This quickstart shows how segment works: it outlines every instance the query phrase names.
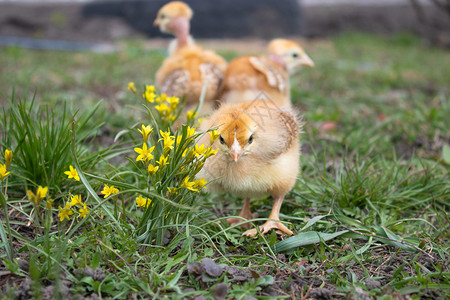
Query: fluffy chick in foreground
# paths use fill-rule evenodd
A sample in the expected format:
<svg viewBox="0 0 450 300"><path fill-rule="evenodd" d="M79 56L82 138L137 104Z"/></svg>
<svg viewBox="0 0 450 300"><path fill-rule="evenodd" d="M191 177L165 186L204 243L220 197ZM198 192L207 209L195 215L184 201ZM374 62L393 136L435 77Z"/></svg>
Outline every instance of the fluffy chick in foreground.
<svg viewBox="0 0 450 300"><path fill-rule="evenodd" d="M285 105L290 104L290 89L289 76L294 74L304 66L314 67L313 62L300 45L290 40L282 39L275 39L270 42L268 46L269 55L259 56L247 56L239 57L231 61L226 69L224 78L219 93L219 99L225 103L239 103L243 101L252 101L260 97L263 91L268 98L280 107Z"/></svg>
<svg viewBox="0 0 450 300"><path fill-rule="evenodd" d="M219 126L220 137L213 142L213 148L219 151L214 157L208 159L199 175L209 181L208 189L213 192L231 192L246 199L239 216L246 219L253 218L250 208L250 197L258 197L268 194L272 195L274 202L268 221L258 229L264 234L273 229L277 229L289 235L293 232L279 221L279 213L284 197L294 186L299 170L299 161L300 151L299 138L300 126L297 120L295 112L290 108L280 109L270 101L257 100L234 105L225 105L219 109L202 124L203 129ZM209 146L211 139L210 135L206 135L198 142ZM230 226L242 222L242 218L233 218L227 220ZM253 237L258 233L257 229L249 229L243 235Z"/></svg>
<svg viewBox="0 0 450 300"><path fill-rule="evenodd" d="M186 98L187 104L187 109L195 108L199 101L203 87L207 83L204 105L202 112L208 113L212 110L215 98L226 67L226 61L211 50L205 50L196 44L190 35L190 20L193 15L193 11L186 3L179 1L173 1L165 5L160 9L154 22L154 25L159 27L162 32L172 34L177 38L171 44L169 48L169 57L164 60L162 65L156 73L156 85L162 93L172 96L176 96Z"/></svg>

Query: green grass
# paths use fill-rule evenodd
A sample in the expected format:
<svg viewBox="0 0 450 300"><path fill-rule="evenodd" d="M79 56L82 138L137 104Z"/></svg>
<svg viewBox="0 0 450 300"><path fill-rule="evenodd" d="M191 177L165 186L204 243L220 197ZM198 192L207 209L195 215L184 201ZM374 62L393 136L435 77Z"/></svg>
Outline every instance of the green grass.
<svg viewBox="0 0 450 300"><path fill-rule="evenodd" d="M226 217L237 213L242 200L232 195L211 195L184 190L181 194L168 194L167 187L178 186L188 173L192 177L196 171L194 165L177 174L178 165L189 166L180 153L194 144L186 140L170 151L169 157L176 157L154 183L136 159L135 147L142 147L141 124L153 124L156 160L164 151L158 140L157 125L166 130L150 106L145 110L140 99L127 90L127 83L133 80L140 89L153 82L154 74L165 55L164 49L148 50L141 41L123 42L120 52L112 54L72 53L5 48L0 49L0 102L6 109L1 113L0 150L15 149L11 173L2 183L0 192L3 209L0 231L3 265L0 279L7 296L40 297L52 287L54 297L83 297L95 293L106 299L148 298L165 299L194 298L201 295L208 299L220 299L225 293L227 299L245 299L300 298L304 296L315 298L372 298L391 299L403 294L415 298L446 298L450 292L449 249L450 158L443 153L444 146L450 144L450 65L450 52L427 45L413 36L403 35L384 37L359 34L344 34L326 41L310 41L304 47L316 64L315 68L303 70L291 79L292 99L303 114L305 125L302 137L302 173L294 189L287 196L281 211L283 220L288 222L295 235L282 241L274 232L255 239L244 238L240 227L227 227ZM72 215L70 221L59 222L57 208L79 193L91 212L85 220ZM49 195L55 201L51 210L41 204L39 216L25 195L27 188L35 191L37 185L50 186ZM269 216L272 199L252 199L252 207L262 219ZM62 174L70 163L84 173L79 183ZM135 199L137 194L152 198L153 206L146 210L136 208ZM100 193L104 183L118 187L121 192L106 199ZM228 59L239 54L229 49L222 49ZM22 141L32 138L36 141L27 146ZM60 145L54 154L50 145ZM34 109L29 108L35 92ZM15 237L6 243L5 236ZM335 129L325 130L330 123Z"/></svg>

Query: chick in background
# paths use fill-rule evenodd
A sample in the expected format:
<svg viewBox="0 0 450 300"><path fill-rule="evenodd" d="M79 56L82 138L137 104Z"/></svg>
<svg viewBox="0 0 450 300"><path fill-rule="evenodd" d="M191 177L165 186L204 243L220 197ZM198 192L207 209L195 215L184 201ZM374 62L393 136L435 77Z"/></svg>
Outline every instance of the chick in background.
<svg viewBox="0 0 450 300"><path fill-rule="evenodd" d="M162 32L172 34L177 38L169 45L169 57L164 60L162 65L156 73L156 85L162 93L172 96L176 96L186 100L187 105L186 110L193 109L198 105L202 90L206 83L206 91L203 105L201 113L210 113L214 105L215 98L226 67L226 61L211 50L206 50L196 44L190 34L190 20L193 15L193 11L186 3L179 1L174 1L166 4L160 9L154 22L154 25L159 27Z"/></svg>
<svg viewBox="0 0 450 300"><path fill-rule="evenodd" d="M269 55L257 56L245 56L236 58L229 63L225 73L223 81L219 91L219 100L225 103L237 104L243 101L252 101L260 97L263 91L266 97L281 107L290 104L290 89L289 76L294 74L299 71L302 67L306 66L310 67L315 66L313 62L300 45L293 41L284 39L273 39L268 46L268 51Z"/></svg>
<svg viewBox="0 0 450 300"><path fill-rule="evenodd" d="M300 153L299 136L300 128L295 111L289 107L281 109L270 101L256 100L235 105L224 105L211 115L202 125L203 129L219 126L220 137L213 142L213 148L219 152L207 161L198 176L205 178L209 183L208 190L212 192L230 192L245 198L244 205L239 216L246 219L253 218L250 208L250 198L269 194L273 197L274 203L268 221L258 228L264 234L274 228L291 235L292 231L280 222L279 213L284 197L293 187L299 172L299 159ZM210 145L211 140L209 135L204 135L198 144ZM248 229L243 235L253 237L258 233L257 229ZM243 221L239 218L232 218L227 220L230 225L234 225Z"/></svg>

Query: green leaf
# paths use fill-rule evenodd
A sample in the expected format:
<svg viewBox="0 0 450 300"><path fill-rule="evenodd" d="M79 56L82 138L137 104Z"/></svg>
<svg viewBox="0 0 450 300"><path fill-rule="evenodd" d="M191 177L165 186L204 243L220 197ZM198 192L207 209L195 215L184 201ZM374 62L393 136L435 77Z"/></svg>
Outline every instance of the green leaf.
<svg viewBox="0 0 450 300"><path fill-rule="evenodd" d="M444 144L442 152L442 157L444 161L446 164L450 164L450 146L448 144Z"/></svg>
<svg viewBox="0 0 450 300"><path fill-rule="evenodd" d="M258 279L256 284L262 286L266 286L270 285L274 283L274 279L273 276L269 275L266 275L259 278Z"/></svg>
<svg viewBox="0 0 450 300"><path fill-rule="evenodd" d="M373 227L377 230L377 235L385 237L391 240L379 239L379 241L389 245L392 245L405 250L412 252L418 252L415 248L408 245L404 243L404 240L388 229L384 227L376 226Z"/></svg>
<svg viewBox="0 0 450 300"><path fill-rule="evenodd" d="M292 237L286 239L273 246L273 252L280 252L288 250L294 248L314 244L318 243L323 240L324 241L328 241L348 232L348 230L339 231L331 234L329 233L323 233L314 231L304 232Z"/></svg>
<svg viewBox="0 0 450 300"><path fill-rule="evenodd" d="M304 227L302 227L300 231L302 231L310 227L320 220L325 217L327 217L327 215L321 215L323 216L318 216L314 217L307 222Z"/></svg>

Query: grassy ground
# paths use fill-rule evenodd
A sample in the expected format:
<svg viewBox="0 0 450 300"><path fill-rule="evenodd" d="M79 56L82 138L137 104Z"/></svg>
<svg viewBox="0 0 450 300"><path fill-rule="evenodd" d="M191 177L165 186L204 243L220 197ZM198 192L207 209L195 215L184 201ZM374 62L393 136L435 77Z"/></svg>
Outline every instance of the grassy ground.
<svg viewBox="0 0 450 300"><path fill-rule="evenodd" d="M450 55L448 51L431 47L416 38L404 35L387 38L347 33L326 41L308 41L304 47L316 63L316 68L303 70L292 79L292 100L302 111L306 123L302 137L302 174L282 208L282 219L289 222L296 235L285 240L274 233L255 239L243 238L239 227L229 228L225 221L227 216L236 214L243 200L230 195L200 195L188 190L180 198L160 188L168 181L175 185L181 179L166 172L154 182L144 180L133 147L142 145L136 128L151 121L140 100L127 90L127 83L132 80L139 87L150 83L165 54L164 49L150 50L142 41L124 42L120 52L112 54L69 53L8 48L0 49L0 103L7 109L2 112L1 149L9 148L15 152L10 175L3 181L1 193L5 197L1 229L3 266L0 272L0 283L5 297L62 297L119 298L215 299L332 298L368 299L448 298L450 291L449 251L450 145ZM59 222L57 206L63 206L74 194L80 194L90 211L87 218L70 217L70 221ZM49 186L49 196L55 201L52 209L37 205L28 202L26 190L36 190L37 185ZM272 199L253 199L252 206L262 219L269 215ZM149 194L155 204L145 211L135 206L136 189ZM71 163L86 173L80 182L67 179L63 173ZM103 182L120 188L119 196L102 199ZM219 50L228 60L243 53L226 47ZM71 127L71 118L78 110L76 127ZM34 108L27 110L36 91ZM16 114L7 108L15 102ZM152 224L150 229L140 228L141 224ZM71 129L76 129L77 137L71 137ZM52 108L53 114L45 110L46 105ZM168 155L175 158L176 148ZM187 209L182 201L191 201Z"/></svg>

